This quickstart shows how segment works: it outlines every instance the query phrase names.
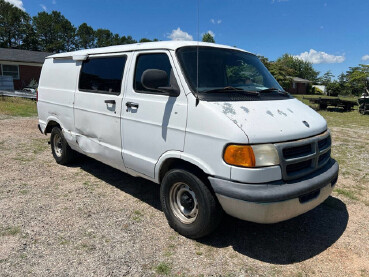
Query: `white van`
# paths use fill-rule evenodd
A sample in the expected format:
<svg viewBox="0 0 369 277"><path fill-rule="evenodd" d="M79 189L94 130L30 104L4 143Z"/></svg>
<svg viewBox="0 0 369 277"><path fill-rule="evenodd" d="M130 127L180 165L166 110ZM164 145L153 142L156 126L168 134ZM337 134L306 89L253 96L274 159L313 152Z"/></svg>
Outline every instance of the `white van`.
<svg viewBox="0 0 369 277"><path fill-rule="evenodd" d="M331 158L331 138L325 119L310 108L286 93L254 54L235 48L216 44L172 41L116 46L58 54L47 57L43 66L38 91L38 103L39 129L44 134L51 133L51 149L57 164L67 164L74 156L75 151L89 156L129 174L142 177L159 184L162 208L171 227L184 236L198 238L209 234L220 222L223 212L241 219L261 223L273 223L289 219L313 209L329 196L338 178L338 163Z"/></svg>

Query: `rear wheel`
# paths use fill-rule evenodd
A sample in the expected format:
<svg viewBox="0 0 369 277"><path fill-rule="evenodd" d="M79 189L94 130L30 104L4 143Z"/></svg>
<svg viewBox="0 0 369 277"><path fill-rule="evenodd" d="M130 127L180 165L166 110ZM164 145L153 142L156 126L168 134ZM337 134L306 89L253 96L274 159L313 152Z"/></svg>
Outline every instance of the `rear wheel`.
<svg viewBox="0 0 369 277"><path fill-rule="evenodd" d="M207 235L213 231L219 224L223 215L223 211L216 199L204 182L195 175L185 170L179 169L173 169L166 174L162 182L160 192L161 204L169 224L172 228L182 235L187 237L196 239Z"/></svg>
<svg viewBox="0 0 369 277"><path fill-rule="evenodd" d="M71 162L75 156L75 151L72 150L66 141L63 135L62 130L58 127L54 127L51 132L50 142L51 146L52 153L57 163L63 165L67 164Z"/></svg>

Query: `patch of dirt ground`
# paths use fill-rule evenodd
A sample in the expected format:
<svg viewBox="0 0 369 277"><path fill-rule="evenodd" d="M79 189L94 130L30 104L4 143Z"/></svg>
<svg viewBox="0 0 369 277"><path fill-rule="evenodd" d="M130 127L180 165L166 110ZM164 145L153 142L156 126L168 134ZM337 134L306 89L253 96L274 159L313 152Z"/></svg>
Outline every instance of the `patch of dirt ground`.
<svg viewBox="0 0 369 277"><path fill-rule="evenodd" d="M368 199L368 183L359 183L348 174L338 180L337 189L359 186L362 197L353 197L341 191L335 192L322 205L303 215L285 222L271 225L264 225L245 222L226 216L219 229L209 237L196 241L181 237L169 227L160 207L158 185L139 178L135 178L84 156L68 167L55 164L48 143L48 139L37 131L37 118L6 118L0 119L0 276L153 276L157 275L196 276L369 276L369 205L364 200ZM340 135L333 130L333 137Z"/></svg>

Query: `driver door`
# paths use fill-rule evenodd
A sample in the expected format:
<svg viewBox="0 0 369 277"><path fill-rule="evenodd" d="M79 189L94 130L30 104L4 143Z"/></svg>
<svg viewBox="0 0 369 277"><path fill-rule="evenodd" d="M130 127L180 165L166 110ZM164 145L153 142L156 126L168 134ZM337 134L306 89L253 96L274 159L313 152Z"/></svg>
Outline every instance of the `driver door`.
<svg viewBox="0 0 369 277"><path fill-rule="evenodd" d="M146 176L150 178L154 178L155 166L161 155L168 151L183 151L184 146L185 132L187 113L187 99L182 87L179 82L179 78L170 53L169 51L161 50L149 51L135 52L133 55L132 65L133 69L129 71L127 86L122 105L123 115L121 123L123 132L123 157L126 168L132 171L131 173ZM168 85L172 82L177 82L181 92L177 97L167 95L153 91L142 86L141 79L143 72L148 69L157 69L165 71L168 76L172 76L175 80L168 78Z"/></svg>

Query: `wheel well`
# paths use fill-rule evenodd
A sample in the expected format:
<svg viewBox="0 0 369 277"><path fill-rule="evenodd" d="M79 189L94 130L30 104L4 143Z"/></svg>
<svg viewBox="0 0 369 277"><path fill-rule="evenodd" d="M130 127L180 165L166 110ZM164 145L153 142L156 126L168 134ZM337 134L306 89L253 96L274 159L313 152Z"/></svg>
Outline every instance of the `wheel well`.
<svg viewBox="0 0 369 277"><path fill-rule="evenodd" d="M59 124L55 121L49 121L46 127L44 132L45 134L45 135L49 133L51 133L51 132L54 127L61 127L60 124Z"/></svg>
<svg viewBox="0 0 369 277"><path fill-rule="evenodd" d="M213 192L213 190L208 179L208 174L207 174L201 169L197 166L189 162L176 158L171 158L166 160L165 160L160 169L159 176L159 183L161 183L165 175L169 170L177 168L188 170L190 172L194 174L203 181L206 186Z"/></svg>

